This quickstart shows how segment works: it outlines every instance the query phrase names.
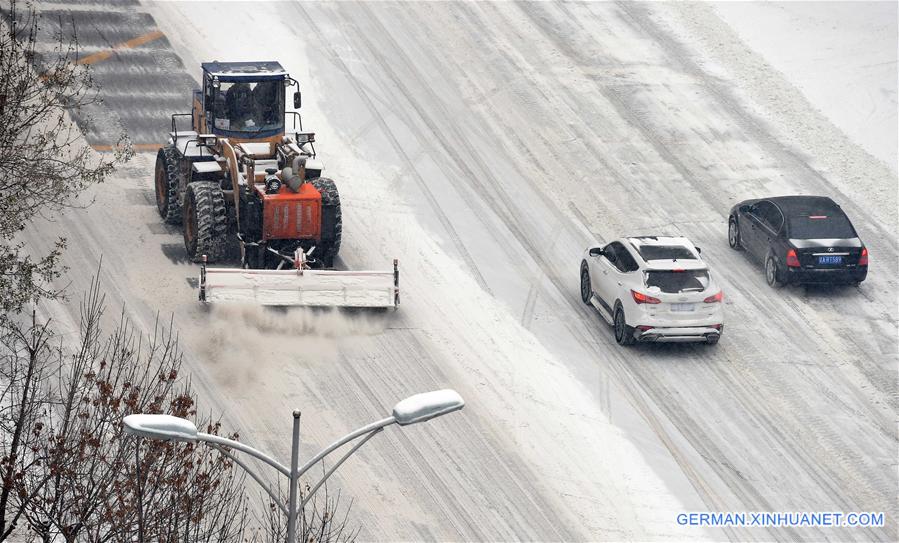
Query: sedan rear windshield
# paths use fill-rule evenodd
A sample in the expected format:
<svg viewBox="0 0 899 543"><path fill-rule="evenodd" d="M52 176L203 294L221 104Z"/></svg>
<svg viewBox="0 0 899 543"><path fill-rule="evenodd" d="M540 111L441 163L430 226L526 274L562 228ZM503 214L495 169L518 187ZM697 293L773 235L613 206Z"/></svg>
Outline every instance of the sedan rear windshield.
<svg viewBox="0 0 899 543"><path fill-rule="evenodd" d="M676 293L694 291L701 291L708 287L709 283L709 274L707 270L650 270L645 273L645 281L647 288L652 289L654 286L664 293Z"/></svg>
<svg viewBox="0 0 899 543"><path fill-rule="evenodd" d="M831 213L827 214L823 213L818 215L794 216L789 218L789 237L795 239L845 239L857 237L854 229L846 216L841 213Z"/></svg>

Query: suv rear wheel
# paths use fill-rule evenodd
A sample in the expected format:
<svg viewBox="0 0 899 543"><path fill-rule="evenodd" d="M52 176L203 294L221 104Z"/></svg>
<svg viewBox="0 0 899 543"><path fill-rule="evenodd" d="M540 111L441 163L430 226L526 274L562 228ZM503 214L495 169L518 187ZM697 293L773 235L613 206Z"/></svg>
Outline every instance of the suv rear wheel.
<svg viewBox="0 0 899 543"><path fill-rule="evenodd" d="M633 333L634 329L626 324L626 321L623 309L619 305L616 309L613 320L614 324L615 339L618 344L624 346L632 345L635 340Z"/></svg>

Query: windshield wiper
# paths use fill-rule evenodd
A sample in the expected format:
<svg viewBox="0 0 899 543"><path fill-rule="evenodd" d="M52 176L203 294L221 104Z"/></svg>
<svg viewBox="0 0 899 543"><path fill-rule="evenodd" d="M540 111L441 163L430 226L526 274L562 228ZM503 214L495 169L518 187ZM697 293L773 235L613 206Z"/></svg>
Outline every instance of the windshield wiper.
<svg viewBox="0 0 899 543"><path fill-rule="evenodd" d="M254 136L262 131L267 128L271 131L271 129L268 124L260 124L259 128L251 132L250 131L251 137Z"/></svg>

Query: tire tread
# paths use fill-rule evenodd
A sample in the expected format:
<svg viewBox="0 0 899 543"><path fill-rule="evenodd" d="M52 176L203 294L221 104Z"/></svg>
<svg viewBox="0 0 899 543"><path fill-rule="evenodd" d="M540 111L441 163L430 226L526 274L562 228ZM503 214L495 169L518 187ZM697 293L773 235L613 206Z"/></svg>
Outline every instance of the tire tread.
<svg viewBox="0 0 899 543"><path fill-rule="evenodd" d="M158 210L165 223L176 225L181 224L182 220L182 209L181 198L179 192L179 178L178 174L179 158L177 150L172 145L167 145L159 150L157 157L157 166L158 168L160 159L165 170L166 182L166 204L164 209Z"/></svg>
<svg viewBox="0 0 899 543"><path fill-rule="evenodd" d="M322 199L322 209L328 207L335 208L333 225L331 225L332 231L326 237L326 232L322 231L322 237L332 239L323 249L322 260L324 267L329 268L333 266L333 262L339 252L342 239L342 215L339 194L335 183L332 179L324 177L319 177L311 180L314 187L321 193Z"/></svg>
<svg viewBox="0 0 899 543"><path fill-rule="evenodd" d="M223 193L218 183L205 181L199 181L189 184L187 196L194 202L194 208L196 212L196 243L192 254L186 238L185 243L190 258L195 262L201 262L203 255L207 255L207 261L212 262L219 261L225 258L227 254L227 239L229 227L229 222ZM185 220L193 219L186 216Z"/></svg>

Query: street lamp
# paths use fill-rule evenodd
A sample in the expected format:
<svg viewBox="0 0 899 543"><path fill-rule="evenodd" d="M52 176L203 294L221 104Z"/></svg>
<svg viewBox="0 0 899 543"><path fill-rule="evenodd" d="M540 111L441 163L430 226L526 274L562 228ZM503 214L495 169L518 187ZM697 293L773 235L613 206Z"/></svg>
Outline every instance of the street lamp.
<svg viewBox="0 0 899 543"><path fill-rule="evenodd" d="M417 394L398 402L394 407L391 416L362 427L348 434L322 450L299 469L298 464L300 411L294 410L293 433L290 468L258 450L240 442L198 431L194 423L182 418L161 414L134 414L123 417L124 432L137 436L167 441L204 442L231 459L248 473L269 495L288 518L288 543L296 543L297 499L298 479L318 462L335 450L357 438L362 437L312 488L300 505L301 509L337 468L372 437L394 423L403 426L419 423L464 408L464 401L455 390L446 389ZM289 494L286 508L269 486L247 465L229 452L226 448L244 452L272 466L289 480Z"/></svg>

